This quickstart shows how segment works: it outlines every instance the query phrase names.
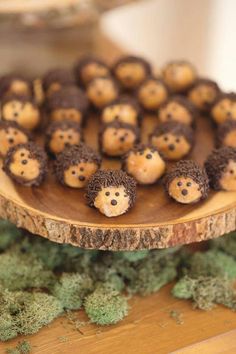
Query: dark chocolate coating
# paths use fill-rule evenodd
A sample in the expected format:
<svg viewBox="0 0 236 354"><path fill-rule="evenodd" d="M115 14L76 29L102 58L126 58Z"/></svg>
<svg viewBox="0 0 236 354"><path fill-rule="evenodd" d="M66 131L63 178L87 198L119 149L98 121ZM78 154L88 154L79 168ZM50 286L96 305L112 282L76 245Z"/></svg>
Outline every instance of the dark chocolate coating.
<svg viewBox="0 0 236 354"><path fill-rule="evenodd" d="M64 171L68 169L70 166L79 164L81 162L88 162L95 163L98 167L99 168L101 164L102 160L100 155L90 147L84 144L85 143L80 143L80 144L68 147L62 152L56 156L56 160L54 166L54 171L59 181L64 185L65 185L64 180Z"/></svg>
<svg viewBox="0 0 236 354"><path fill-rule="evenodd" d="M214 81L210 79L202 78L200 78L196 80L189 90L188 94L189 92L190 94L191 90L195 89L199 86L205 85L208 86L210 86L217 92L217 98L221 91L217 83ZM211 108L213 103L206 102L204 107L203 111L209 111Z"/></svg>
<svg viewBox="0 0 236 354"><path fill-rule="evenodd" d="M92 207L94 206L94 202L98 194L103 188L112 187L118 187L123 186L126 192L129 197L129 209L134 205L136 198L136 187L137 185L135 179L127 175L127 173L123 171L119 170L99 170L91 177L87 186L86 200L89 206Z"/></svg>
<svg viewBox="0 0 236 354"><path fill-rule="evenodd" d="M228 147L223 147L218 149L214 149L205 162L205 167L208 177L209 177L210 185L213 189L217 190L221 190L220 182L219 182L222 176L222 174L227 166L229 162L229 160L234 160L232 161L236 162L236 148Z"/></svg>
<svg viewBox="0 0 236 354"><path fill-rule="evenodd" d="M150 139L154 136L158 137L164 134L171 133L176 136L183 136L187 140L191 147L192 145L193 147L195 139L194 138L194 133L193 129L185 124L182 124L174 121L170 121L170 122L161 123L154 131L150 136Z"/></svg>
<svg viewBox="0 0 236 354"><path fill-rule="evenodd" d="M234 92L224 93L226 92L220 92L216 99L215 100L212 106L212 108L218 103L222 100L226 98L232 100L232 101L236 101L236 93Z"/></svg>
<svg viewBox="0 0 236 354"><path fill-rule="evenodd" d="M14 100L19 101L24 104L30 102L34 107L38 108L38 106L34 99L32 97L21 95L16 94L12 94L4 97L1 102L1 106L2 108L5 104Z"/></svg>
<svg viewBox="0 0 236 354"><path fill-rule="evenodd" d="M111 71L110 70L107 64L101 59L94 56L85 56L87 57L82 57L82 58L78 60L74 67L75 79L76 77L77 84L83 87L85 86L85 82L84 84L81 74L82 71L85 66L91 63L96 63L104 67L109 71Z"/></svg>
<svg viewBox="0 0 236 354"><path fill-rule="evenodd" d="M33 94L33 85L31 81L23 76L23 75L11 73L9 74L7 74L1 77L0 78L0 98L2 98L6 93L9 89L11 84L14 80L18 80L26 82L29 87L32 96Z"/></svg>
<svg viewBox="0 0 236 354"><path fill-rule="evenodd" d="M207 174L204 168L201 168L195 161L191 160L181 160L175 164L171 169L169 172L167 172L163 179L163 181L164 187L167 193L169 192L169 186L172 181L176 178L182 177L186 178L190 178L199 185L199 189L201 193L201 200L206 198L208 195L209 187L209 183Z"/></svg>
<svg viewBox="0 0 236 354"><path fill-rule="evenodd" d="M18 130L25 134L28 138L30 140L32 140L32 136L31 132L26 129L22 127L17 123L13 121L0 121L0 130L7 130L9 128L13 128Z"/></svg>
<svg viewBox="0 0 236 354"><path fill-rule="evenodd" d="M233 130L236 130L236 121L234 120L226 120L225 122L219 125L217 130L216 137L216 146L219 147L223 146L224 144L224 140L228 133L229 133Z"/></svg>
<svg viewBox="0 0 236 354"><path fill-rule="evenodd" d="M4 157L3 166L3 171L16 182L25 186L39 186L43 181L46 175L48 169L47 166L47 156L44 150L38 145L32 142L29 142L25 144L19 144L9 149L5 158ZM31 181L27 180L22 177L15 176L10 170L10 165L12 161L13 156L20 148L24 148L30 152L29 158L35 159L39 162L40 166L40 172L37 178Z"/></svg>
<svg viewBox="0 0 236 354"><path fill-rule="evenodd" d="M43 77L42 82L44 91L47 91L51 84L56 83L60 84L62 87L75 85L75 79L73 75L72 71L62 68L56 68L48 71Z"/></svg>

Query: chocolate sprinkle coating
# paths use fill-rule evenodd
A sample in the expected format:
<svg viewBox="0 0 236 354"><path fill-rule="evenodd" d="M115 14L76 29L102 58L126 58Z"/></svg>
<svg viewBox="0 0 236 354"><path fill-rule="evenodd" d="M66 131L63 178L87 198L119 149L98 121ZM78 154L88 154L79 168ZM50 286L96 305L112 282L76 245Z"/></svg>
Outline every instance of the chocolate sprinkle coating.
<svg viewBox="0 0 236 354"><path fill-rule="evenodd" d="M12 94L4 97L1 102L1 108L7 103L8 103L14 100L19 101L24 104L29 102L30 103L36 108L38 108L38 106L34 99L32 97L16 94Z"/></svg>
<svg viewBox="0 0 236 354"><path fill-rule="evenodd" d="M221 91L217 83L214 81L210 79L202 78L198 78L191 87L188 92L189 95L191 91L195 89L199 86L209 86L213 88L216 92L217 96L217 98ZM211 109L212 105L212 103L207 102L203 110L205 111L209 111Z"/></svg>
<svg viewBox="0 0 236 354"><path fill-rule="evenodd" d="M25 144L19 144L9 149L5 158L4 157L3 166L3 171L10 177L18 183L23 185L26 186L39 186L43 181L46 175L48 169L47 166L47 156L44 150L38 145L32 142L29 142ZM38 177L35 179L30 181L25 179L22 177L15 176L10 170L10 164L12 163L14 154L20 149L21 149L24 148L29 151L29 158L34 159L38 161L40 165L40 169Z"/></svg>
<svg viewBox="0 0 236 354"><path fill-rule="evenodd" d="M129 197L129 209L134 205L136 198L136 188L137 184L134 178L128 176L126 172L119 170L99 170L91 177L87 186L86 200L88 205L93 208L94 202L98 194L103 188L112 187L117 187L124 186L126 192Z"/></svg>
<svg viewBox="0 0 236 354"><path fill-rule="evenodd" d="M236 121L234 120L226 120L225 122L219 125L217 130L216 137L216 146L219 147L224 146L224 140L228 133L229 133L234 130L236 131Z"/></svg>
<svg viewBox="0 0 236 354"><path fill-rule="evenodd" d="M54 166L54 170L55 174L61 184L66 185L64 181L64 171L68 169L71 166L76 165L82 162L87 162L94 163L100 168L102 160L100 155L90 147L84 144L85 143L79 143L81 144L71 146L67 148L56 156L56 160Z"/></svg>
<svg viewBox="0 0 236 354"><path fill-rule="evenodd" d="M18 74L10 73L11 74L7 74L1 77L0 78L0 98L2 98L6 93L9 89L11 84L14 80L18 80L26 82L28 85L32 96L33 94L33 85L31 81L23 76Z"/></svg>
<svg viewBox="0 0 236 354"><path fill-rule="evenodd" d="M56 83L60 84L62 87L75 85L75 79L73 75L72 71L62 68L56 68L50 70L44 75L42 79L42 83L44 91L47 91L51 84Z"/></svg>
<svg viewBox="0 0 236 354"><path fill-rule="evenodd" d="M48 112L51 112L58 109L68 109L73 108L77 110L83 114L85 114L88 108L88 100L84 92L80 89L75 86L70 86L62 89L53 93L48 99L46 104Z"/></svg>
<svg viewBox="0 0 236 354"><path fill-rule="evenodd" d="M207 174L204 168L201 168L195 161L191 160L180 160L180 161L176 163L166 175L164 176L163 181L164 187L167 193L169 193L169 188L170 184L175 178L179 178L181 177L186 178L190 178L199 185L199 189L201 193L201 197L200 200L204 199L208 196L209 186L209 182Z"/></svg>
<svg viewBox="0 0 236 354"><path fill-rule="evenodd" d="M94 56L87 56L78 60L74 67L74 71L77 83L79 85L83 87L85 86L85 83L83 81L81 73L82 73L83 68L87 65L91 63L96 63L102 66L108 70L110 73L110 70L107 64L102 60L101 59Z"/></svg>
<svg viewBox="0 0 236 354"><path fill-rule="evenodd" d="M210 185L213 189L217 190L221 190L222 188L220 184L220 180L222 176L222 174L227 166L230 160L232 160L236 163L236 148L228 147L223 147L219 149L214 149L205 162L205 167L208 177L209 177Z"/></svg>
<svg viewBox="0 0 236 354"><path fill-rule="evenodd" d="M51 153L49 146L50 141L53 134L55 132L58 130L65 131L72 129L80 134L82 140L82 131L79 123L72 121L64 120L66 121L57 121L53 122L49 125L47 130L46 133L45 144L46 150L50 152Z"/></svg>
<svg viewBox="0 0 236 354"><path fill-rule="evenodd" d="M214 106L222 100L224 99L228 99L234 101L236 101L236 93L234 92L224 93L226 92L220 92L216 99L215 100L212 107L212 110Z"/></svg>
<svg viewBox="0 0 236 354"><path fill-rule="evenodd" d="M194 132L192 128L185 124L182 124L174 121L170 121L170 122L161 123L154 131L150 136L150 139L155 136L156 137L160 136L164 134L170 133L176 136L183 136L191 146L193 146L195 141L194 134Z"/></svg>

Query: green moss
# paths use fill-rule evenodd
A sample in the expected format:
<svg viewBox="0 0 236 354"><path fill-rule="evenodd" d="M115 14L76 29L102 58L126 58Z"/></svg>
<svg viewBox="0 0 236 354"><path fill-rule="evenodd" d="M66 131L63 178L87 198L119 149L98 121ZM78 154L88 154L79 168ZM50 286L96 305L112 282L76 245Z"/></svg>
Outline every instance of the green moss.
<svg viewBox="0 0 236 354"><path fill-rule="evenodd" d="M17 240L19 240L22 234L21 230L20 230L10 222L4 220L0 220L0 251L6 250L9 247Z"/></svg>
<svg viewBox="0 0 236 354"><path fill-rule="evenodd" d="M17 346L14 348L7 349L6 352L8 354L29 354L31 351L31 346L29 342L25 341L20 341L22 342L19 342Z"/></svg>
<svg viewBox="0 0 236 354"><path fill-rule="evenodd" d="M130 262L135 262L143 259L147 257L149 253L149 251L147 250L143 250L139 251L131 251L115 252L115 256L122 258Z"/></svg>
<svg viewBox="0 0 236 354"><path fill-rule="evenodd" d="M90 292L92 291L93 287L93 283L91 278L87 275L83 275L76 273L72 274L68 273L64 273L54 287L53 292L52 290L53 295L59 299L65 309L77 309L81 308L84 297Z"/></svg>
<svg viewBox="0 0 236 354"><path fill-rule="evenodd" d="M236 258L236 232L232 232L228 234L218 238L211 241L210 242L210 247L213 248L219 249L228 254Z"/></svg>
<svg viewBox="0 0 236 354"><path fill-rule="evenodd" d="M84 307L87 314L91 321L92 322L97 324L104 325L114 324L123 319L128 313L128 304L126 298L118 292L114 290L109 289L105 287L98 287L92 294L88 295L85 300Z"/></svg>

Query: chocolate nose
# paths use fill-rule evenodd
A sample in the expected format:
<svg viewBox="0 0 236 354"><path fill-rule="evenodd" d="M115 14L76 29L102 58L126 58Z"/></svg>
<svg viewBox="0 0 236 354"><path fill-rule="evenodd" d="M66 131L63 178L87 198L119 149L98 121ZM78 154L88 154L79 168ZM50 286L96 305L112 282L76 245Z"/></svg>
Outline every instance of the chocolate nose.
<svg viewBox="0 0 236 354"><path fill-rule="evenodd" d="M168 113L167 116L168 119L172 119L172 114Z"/></svg>
<svg viewBox="0 0 236 354"><path fill-rule="evenodd" d="M121 138L120 136L120 141L123 142L125 141L125 137L123 135Z"/></svg>
<svg viewBox="0 0 236 354"><path fill-rule="evenodd" d="M117 206L117 201L114 199L111 200L111 205L115 206L116 204Z"/></svg>
<svg viewBox="0 0 236 354"><path fill-rule="evenodd" d="M168 147L170 151L176 150L175 149L175 145L174 144L170 144Z"/></svg>
<svg viewBox="0 0 236 354"><path fill-rule="evenodd" d="M65 142L65 147L69 147L70 145L71 144L67 142L66 144Z"/></svg>
<svg viewBox="0 0 236 354"><path fill-rule="evenodd" d="M10 138L9 137L8 141L10 144L14 143L14 139Z"/></svg>
<svg viewBox="0 0 236 354"><path fill-rule="evenodd" d="M186 196L188 194L188 190L185 189L184 188L181 192L183 196Z"/></svg>
<svg viewBox="0 0 236 354"><path fill-rule="evenodd" d="M14 116L17 117L18 116L18 112L14 112Z"/></svg>
<svg viewBox="0 0 236 354"><path fill-rule="evenodd" d="M81 175L81 176L78 177L80 181L84 181L85 179L85 177Z"/></svg>

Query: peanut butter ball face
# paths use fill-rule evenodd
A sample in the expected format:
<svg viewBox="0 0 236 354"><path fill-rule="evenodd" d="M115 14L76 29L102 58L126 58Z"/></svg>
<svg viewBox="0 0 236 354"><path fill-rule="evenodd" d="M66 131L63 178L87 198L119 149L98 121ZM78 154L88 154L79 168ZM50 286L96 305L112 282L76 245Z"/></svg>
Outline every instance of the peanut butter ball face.
<svg viewBox="0 0 236 354"><path fill-rule="evenodd" d="M99 77L108 77L109 75L109 69L105 66L99 63L95 62L89 62L88 64L84 65L81 71L81 76L83 83L87 85L92 79Z"/></svg>
<svg viewBox="0 0 236 354"><path fill-rule="evenodd" d="M160 122L162 122L175 121L183 124L190 125L192 124L192 117L189 111L185 106L180 104L180 103L172 101L171 101L162 108L160 108L158 117L159 117Z"/></svg>
<svg viewBox="0 0 236 354"><path fill-rule="evenodd" d="M236 120L236 101L234 101L228 98L224 98L216 103L212 108L211 113L214 120L217 124L221 124L227 120L228 119Z"/></svg>
<svg viewBox="0 0 236 354"><path fill-rule="evenodd" d="M136 136L134 132L130 129L120 128L111 127L107 127L103 133L102 136L102 151L108 155L111 156L120 156L124 154L130 150L133 146L136 140Z"/></svg>
<svg viewBox="0 0 236 354"><path fill-rule="evenodd" d="M7 92L6 91L7 96L9 94L17 94L25 96L30 96L31 94L31 90L28 83L23 80L17 79L16 79L12 81Z"/></svg>
<svg viewBox="0 0 236 354"><path fill-rule="evenodd" d="M25 133L20 130L16 128L10 127L6 128L8 129L0 129L0 143L1 141L0 148L0 156L4 157L9 149L10 148L21 143L27 143L28 141L28 137Z"/></svg>
<svg viewBox="0 0 236 354"><path fill-rule="evenodd" d="M230 159L226 167L222 173L219 183L222 189L228 191L236 191L236 162Z"/></svg>
<svg viewBox="0 0 236 354"><path fill-rule="evenodd" d="M12 157L12 161L10 164L9 169L10 171L14 176L19 177L28 182L36 180L39 177L40 173L40 163L37 159L33 159L30 155L30 151L24 148L20 148L14 153Z"/></svg>
<svg viewBox="0 0 236 354"><path fill-rule="evenodd" d="M144 150L139 152L138 151L130 152L125 162L127 172L136 179L137 182L141 184L152 184L156 182L164 173L165 169L165 163L163 159L162 159L157 151L152 151L149 147Z"/></svg>
<svg viewBox="0 0 236 354"><path fill-rule="evenodd" d="M202 196L199 186L192 178L188 177L182 177L184 176L180 177L177 177L173 179L169 185L169 187L168 192L170 196L178 202L183 204L187 204L194 203L200 200Z"/></svg>
<svg viewBox="0 0 236 354"><path fill-rule="evenodd" d="M64 130L58 129L52 133L49 143L49 149L52 153L56 154L62 152L66 147L79 144L81 140L81 136L79 132L71 128L70 129Z"/></svg>
<svg viewBox="0 0 236 354"><path fill-rule="evenodd" d="M142 63L136 62L122 62L116 67L115 71L115 75L116 77L124 88L129 89L133 89L137 87L145 78L147 74L146 69Z"/></svg>
<svg viewBox="0 0 236 354"><path fill-rule="evenodd" d="M115 104L107 107L103 110L102 115L102 120L105 124L110 123L114 121L117 121L130 124L133 125L138 125L138 113L133 106L127 103L124 103L120 104Z"/></svg>
<svg viewBox="0 0 236 354"><path fill-rule="evenodd" d="M111 186L109 187L103 187L98 193L94 201L94 206L103 214L108 217L113 217L121 215L125 213L129 208L129 197L125 190L124 186L120 185L122 186L116 187Z"/></svg>
<svg viewBox="0 0 236 354"><path fill-rule="evenodd" d="M199 84L191 90L190 91L188 95L189 100L193 103L193 105L202 111L207 111L215 100L217 96L218 92L218 91L214 86L205 84Z"/></svg>
<svg viewBox="0 0 236 354"><path fill-rule="evenodd" d="M151 140L151 144L157 148L164 156L166 159L176 161L181 159L187 155L189 153L191 149L191 145L190 144L184 136L179 135L175 135L171 133L167 133L159 136L152 136Z"/></svg>
<svg viewBox="0 0 236 354"><path fill-rule="evenodd" d="M150 80L145 81L141 86L138 91L138 98L139 102L144 109L149 110L155 110L159 108L162 103L166 100L168 96L168 92L165 86L162 82L150 79Z"/></svg>
<svg viewBox="0 0 236 354"><path fill-rule="evenodd" d="M74 188L83 188L85 187L87 183L89 178L97 171L98 167L98 165L93 162L81 162L79 163L71 166L64 171L64 183L68 186Z"/></svg>
<svg viewBox="0 0 236 354"><path fill-rule="evenodd" d="M87 95L90 101L96 108L101 109L106 105L117 99L118 95L118 91L117 88L114 83L110 78L96 78L89 83L87 87Z"/></svg>
<svg viewBox="0 0 236 354"><path fill-rule="evenodd" d="M54 121L60 122L61 121L68 120L76 122L81 124L82 120L82 113L78 110L74 108L60 108L53 110L50 115L51 120Z"/></svg>
<svg viewBox="0 0 236 354"><path fill-rule="evenodd" d="M196 78L196 73L193 67L189 63L185 62L176 62L168 64L164 69L163 72L163 78L165 82L172 92L182 92L188 89L194 82Z"/></svg>
<svg viewBox="0 0 236 354"><path fill-rule="evenodd" d="M31 102L23 102L16 100L11 100L13 101L8 101L3 105L2 110L2 119L6 121L13 121L17 123L24 128L29 130L31 131L35 129L38 125L40 121L40 113L38 108L34 106Z"/></svg>

